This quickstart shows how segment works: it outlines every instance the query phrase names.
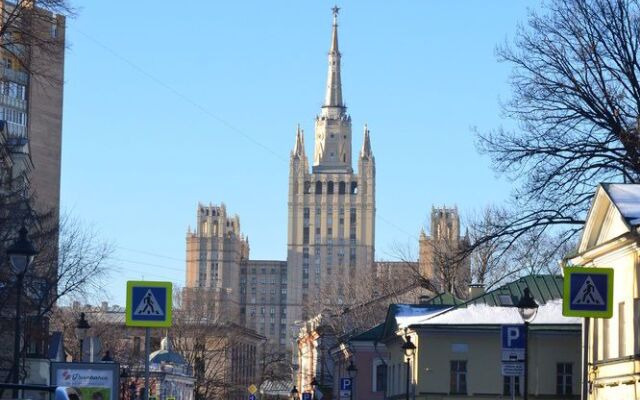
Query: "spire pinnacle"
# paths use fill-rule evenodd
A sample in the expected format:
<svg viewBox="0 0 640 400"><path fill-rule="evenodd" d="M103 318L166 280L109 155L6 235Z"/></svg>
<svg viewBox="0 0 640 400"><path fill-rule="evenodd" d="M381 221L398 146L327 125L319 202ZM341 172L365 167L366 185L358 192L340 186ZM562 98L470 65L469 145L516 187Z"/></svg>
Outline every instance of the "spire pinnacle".
<svg viewBox="0 0 640 400"><path fill-rule="evenodd" d="M362 147L360 154L361 159L371 159L372 157L372 152L371 148L369 131L368 126L369 125L365 124L364 129L364 135Z"/></svg>
<svg viewBox="0 0 640 400"><path fill-rule="evenodd" d="M338 24L337 19L340 8L336 6L332 7L333 16L332 35L330 49L328 55L328 71L327 84L324 104L323 105L323 114L330 114L327 109L335 107L340 109L344 108L342 97L340 62L341 55L340 55L338 43Z"/></svg>
<svg viewBox="0 0 640 400"><path fill-rule="evenodd" d="M299 124L297 125L296 134L296 138L294 147L292 153L292 157L298 158L301 159L305 157L304 144L304 132L301 128Z"/></svg>

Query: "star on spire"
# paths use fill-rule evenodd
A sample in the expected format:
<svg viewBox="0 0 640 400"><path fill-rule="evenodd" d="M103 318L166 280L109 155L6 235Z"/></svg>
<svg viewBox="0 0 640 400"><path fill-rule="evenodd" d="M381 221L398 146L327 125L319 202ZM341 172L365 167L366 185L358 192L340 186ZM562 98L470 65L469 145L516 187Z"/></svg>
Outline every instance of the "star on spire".
<svg viewBox="0 0 640 400"><path fill-rule="evenodd" d="M334 25L337 25L337 19L340 9L337 5L334 5L333 9L332 7Z"/></svg>

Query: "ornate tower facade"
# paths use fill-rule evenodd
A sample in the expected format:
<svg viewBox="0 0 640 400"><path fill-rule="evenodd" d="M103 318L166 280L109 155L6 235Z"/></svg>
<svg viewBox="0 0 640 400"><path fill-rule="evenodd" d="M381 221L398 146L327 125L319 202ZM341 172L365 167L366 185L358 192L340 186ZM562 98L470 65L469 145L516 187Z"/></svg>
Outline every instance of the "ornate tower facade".
<svg viewBox="0 0 640 400"><path fill-rule="evenodd" d="M331 43L328 58L328 76L324 103L315 122L315 140L313 164L310 169L304 146L304 132L299 126L296 131L295 142L290 158L288 210L288 251L287 255L288 277L288 325L293 326L294 321L308 318L321 298L323 302L349 303L351 293L348 289L349 283L363 274L373 274L375 227L375 161L372 153L368 127L364 127L363 145L358 156L358 170L355 174L352 167L352 142L351 119L342 98L341 74L340 65L341 57L338 45L338 9L334 7Z"/></svg>
<svg viewBox="0 0 640 400"><path fill-rule="evenodd" d="M185 301L192 299L204 306L211 307L208 314L217 318L236 321L239 316L241 299L240 294L240 272L241 264L246 262L249 256L249 247L248 240L244 238L240 230L240 221L237 215L229 216L224 204L219 206L198 204L197 224L194 230L188 229L186 240L186 282L187 294Z"/></svg>
<svg viewBox="0 0 640 400"><path fill-rule="evenodd" d="M470 280L470 258L462 257L462 253L469 245L468 235L460 236L460 219L457 207L449 208L444 206L440 208L432 207L431 216L430 236L426 235L424 231L421 232L419 243L419 266L421 275L433 282L438 290L445 291L464 297Z"/></svg>

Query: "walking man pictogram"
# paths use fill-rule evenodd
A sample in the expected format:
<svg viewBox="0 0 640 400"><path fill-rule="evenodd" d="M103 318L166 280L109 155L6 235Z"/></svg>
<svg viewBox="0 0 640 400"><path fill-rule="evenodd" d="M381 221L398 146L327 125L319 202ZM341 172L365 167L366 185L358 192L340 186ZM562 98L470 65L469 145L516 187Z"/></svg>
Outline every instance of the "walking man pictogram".
<svg viewBox="0 0 640 400"><path fill-rule="evenodd" d="M596 301L594 297L593 296L594 287L593 283L589 280L588 279L585 283L585 288L583 292L582 301L584 304L586 301L588 296L592 303L596 303Z"/></svg>
<svg viewBox="0 0 640 400"><path fill-rule="evenodd" d="M147 292L143 300L145 304L144 309L143 307L142 313L146 313L148 309L150 311L149 313L157 314L158 312L154 309L151 292Z"/></svg>

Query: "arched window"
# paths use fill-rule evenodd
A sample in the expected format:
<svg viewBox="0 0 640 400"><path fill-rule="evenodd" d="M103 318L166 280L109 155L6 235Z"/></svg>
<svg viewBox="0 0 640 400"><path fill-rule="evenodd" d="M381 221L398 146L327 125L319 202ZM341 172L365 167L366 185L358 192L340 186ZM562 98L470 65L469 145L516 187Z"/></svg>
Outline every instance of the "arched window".
<svg viewBox="0 0 640 400"><path fill-rule="evenodd" d="M304 184L304 192L305 194L309 194L311 190L311 183L309 181L305 181Z"/></svg>
<svg viewBox="0 0 640 400"><path fill-rule="evenodd" d="M330 180L327 184L327 194L334 194L334 183L331 181Z"/></svg>
<svg viewBox="0 0 640 400"><path fill-rule="evenodd" d="M357 182L353 181L355 182L351 182L351 194L357 194L358 192L358 186Z"/></svg>
<svg viewBox="0 0 640 400"><path fill-rule="evenodd" d="M322 194L322 182L320 181L316 181L315 186L315 194Z"/></svg>
<svg viewBox="0 0 640 400"><path fill-rule="evenodd" d="M342 182L339 182L339 193L340 195L344 195L346 192L346 185L344 181L340 181Z"/></svg>

